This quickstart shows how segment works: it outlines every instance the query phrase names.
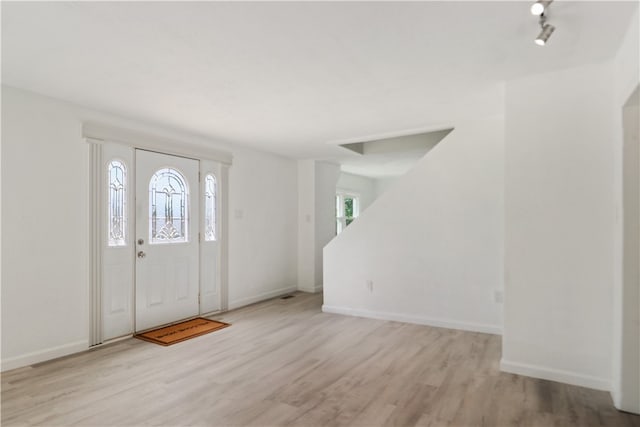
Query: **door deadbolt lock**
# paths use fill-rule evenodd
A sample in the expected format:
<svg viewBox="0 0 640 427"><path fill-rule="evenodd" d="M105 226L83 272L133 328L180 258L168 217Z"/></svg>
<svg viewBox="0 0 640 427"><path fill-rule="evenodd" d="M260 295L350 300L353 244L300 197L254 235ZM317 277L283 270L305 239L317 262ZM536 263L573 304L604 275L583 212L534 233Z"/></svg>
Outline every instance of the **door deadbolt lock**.
<svg viewBox="0 0 640 427"><path fill-rule="evenodd" d="M140 251L137 253L137 257L141 259L146 257L146 253L144 251Z"/></svg>
<svg viewBox="0 0 640 427"><path fill-rule="evenodd" d="M139 244L137 245L142 245L144 244L144 240L141 238L139 238L137 242Z"/></svg>

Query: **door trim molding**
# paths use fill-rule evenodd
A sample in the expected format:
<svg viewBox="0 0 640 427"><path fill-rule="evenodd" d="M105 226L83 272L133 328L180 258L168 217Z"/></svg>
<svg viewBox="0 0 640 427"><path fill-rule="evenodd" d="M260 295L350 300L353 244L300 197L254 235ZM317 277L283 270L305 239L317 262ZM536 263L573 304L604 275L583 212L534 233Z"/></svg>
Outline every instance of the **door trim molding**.
<svg viewBox="0 0 640 427"><path fill-rule="evenodd" d="M90 298L90 319L89 346L93 346L102 343L102 334L103 330L102 321L102 261L103 257L102 226L103 221L102 196L102 148L101 144L90 141L89 148L90 162L89 185L89 237L90 259L89 278L90 288L89 292Z"/></svg>
<svg viewBox="0 0 640 427"><path fill-rule="evenodd" d="M88 274L89 290L89 347L103 344L102 300L103 286L103 245L102 226L104 219L104 195L102 181L103 143L110 142L127 146L133 149L149 150L165 154L191 158L197 160L210 160L220 163L220 185L222 209L220 209L221 244L220 249L220 295L221 301L220 312L228 311L229 304L228 299L228 219L229 207L229 168L232 164L232 154L226 152L186 143L182 144L177 140L169 140L141 133L93 123L85 122L82 131L85 141L89 146L89 203L88 240L90 253ZM131 169L135 177L135 156ZM132 330L135 330L135 312L134 310ZM132 303L135 311L135 294Z"/></svg>
<svg viewBox="0 0 640 427"><path fill-rule="evenodd" d="M159 152L165 154L201 159L212 160L220 163L224 165L232 165L233 155L229 152L182 140L174 139L170 139L134 130L121 128L94 122L84 122L82 126L82 136L86 138L101 141L107 141L130 146L136 149L140 149Z"/></svg>
<svg viewBox="0 0 640 427"><path fill-rule="evenodd" d="M220 300L221 301L220 310L225 312L229 309L228 286L228 266L229 230L227 217L229 219L229 197L228 193L229 185L229 164L221 164L220 179L221 201L222 209L220 209L221 244L220 247Z"/></svg>

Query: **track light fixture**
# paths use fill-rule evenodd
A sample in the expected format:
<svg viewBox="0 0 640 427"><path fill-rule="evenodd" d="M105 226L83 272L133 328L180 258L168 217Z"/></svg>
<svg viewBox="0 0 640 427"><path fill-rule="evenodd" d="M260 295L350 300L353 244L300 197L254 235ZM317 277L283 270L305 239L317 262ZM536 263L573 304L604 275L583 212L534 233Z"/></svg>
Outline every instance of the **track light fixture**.
<svg viewBox="0 0 640 427"><path fill-rule="evenodd" d="M550 4L551 4L553 0L539 0L531 6L531 10L530 8L532 14L538 16L542 15Z"/></svg>
<svg viewBox="0 0 640 427"><path fill-rule="evenodd" d="M555 28L553 25L546 23L546 17L541 14L539 24L540 22L541 31L535 40L535 43L540 46L544 46L547 42L552 33L554 32Z"/></svg>
<svg viewBox="0 0 640 427"><path fill-rule="evenodd" d="M534 15L539 16L539 23L541 28L541 32L534 41L537 45L542 46L546 45L548 40L555 29L553 25L546 23L547 18L545 15L545 13L549 7L553 0L537 0L531 7L531 13Z"/></svg>

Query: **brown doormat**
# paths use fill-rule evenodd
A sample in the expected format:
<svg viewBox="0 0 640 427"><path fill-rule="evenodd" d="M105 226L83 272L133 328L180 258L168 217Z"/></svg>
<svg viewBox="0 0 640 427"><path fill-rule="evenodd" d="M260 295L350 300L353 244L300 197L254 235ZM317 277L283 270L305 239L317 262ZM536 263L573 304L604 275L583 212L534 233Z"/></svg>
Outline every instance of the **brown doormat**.
<svg viewBox="0 0 640 427"><path fill-rule="evenodd" d="M230 324L203 318L198 318L135 335L136 338L147 341L166 346L170 345L212 332L230 326Z"/></svg>

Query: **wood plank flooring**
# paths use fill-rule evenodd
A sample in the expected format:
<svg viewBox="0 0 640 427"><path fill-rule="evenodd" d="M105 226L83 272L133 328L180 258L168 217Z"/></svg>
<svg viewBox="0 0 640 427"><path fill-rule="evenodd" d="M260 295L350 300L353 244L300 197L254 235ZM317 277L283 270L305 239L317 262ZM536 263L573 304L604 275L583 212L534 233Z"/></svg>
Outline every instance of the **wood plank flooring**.
<svg viewBox="0 0 640 427"><path fill-rule="evenodd" d="M499 372L500 336L320 313L321 295L297 293L295 298L284 300L276 299L214 317L233 324L228 328L168 347L131 339L83 353L2 374L2 426L26 425L133 426L143 425L262 426L378 426L640 426L640 417L619 412L613 407L609 393L513 375Z"/></svg>

